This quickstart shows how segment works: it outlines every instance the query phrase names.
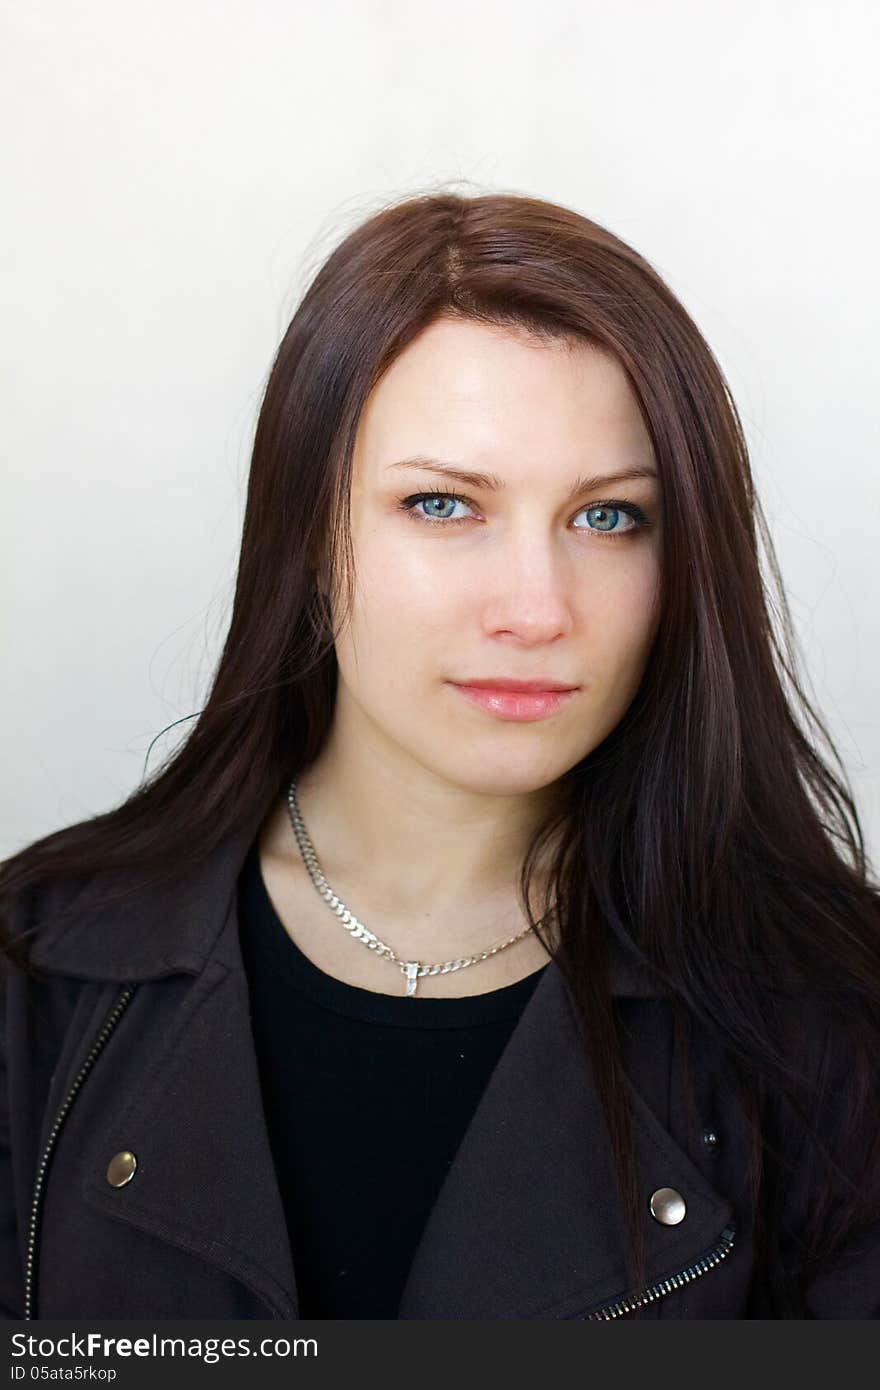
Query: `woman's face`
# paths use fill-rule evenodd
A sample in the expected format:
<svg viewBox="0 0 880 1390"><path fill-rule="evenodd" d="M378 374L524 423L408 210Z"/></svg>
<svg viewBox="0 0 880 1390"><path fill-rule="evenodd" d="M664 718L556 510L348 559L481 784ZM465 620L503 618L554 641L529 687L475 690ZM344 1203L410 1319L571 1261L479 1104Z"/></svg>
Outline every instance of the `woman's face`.
<svg viewBox="0 0 880 1390"><path fill-rule="evenodd" d="M351 520L356 582L352 619L336 640L339 674L336 737L374 740L376 754L473 793L521 795L548 787L599 744L618 723L637 691L658 621L660 498L657 475L622 480L612 477L633 470L656 470L651 443L624 371L615 360L585 344L550 347L518 334L461 320L436 320L397 358L373 391L361 416L353 461ZM477 703L458 688L467 681L497 679L563 682L577 689L536 719L534 702L492 699ZM458 480L432 466L402 462L415 456L430 457L466 472L495 475L497 487ZM436 492L451 489L460 501ZM641 512L651 525L636 525Z"/></svg>

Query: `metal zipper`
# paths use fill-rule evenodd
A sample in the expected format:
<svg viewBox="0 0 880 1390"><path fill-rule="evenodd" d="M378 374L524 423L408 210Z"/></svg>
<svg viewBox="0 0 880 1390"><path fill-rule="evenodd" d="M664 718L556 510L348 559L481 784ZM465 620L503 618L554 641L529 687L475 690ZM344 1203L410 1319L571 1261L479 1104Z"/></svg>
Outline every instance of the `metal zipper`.
<svg viewBox="0 0 880 1390"><path fill-rule="evenodd" d="M700 1277L721 1263L729 1254L733 1247L735 1236L735 1226L731 1224L723 1230L716 1245L703 1256L683 1270L670 1277L656 1282L638 1294L623 1298L588 1315L584 1320L610 1320L631 1312L647 1304Z"/></svg>
<svg viewBox="0 0 880 1390"><path fill-rule="evenodd" d="M134 993L134 986L125 986L108 1014L92 1047L57 1114L43 1153L36 1177L30 1220L27 1256L24 1319L31 1320L35 1317L34 1298L37 1264L37 1249L40 1208L48 1166L60 1131L72 1104L83 1082Z"/></svg>

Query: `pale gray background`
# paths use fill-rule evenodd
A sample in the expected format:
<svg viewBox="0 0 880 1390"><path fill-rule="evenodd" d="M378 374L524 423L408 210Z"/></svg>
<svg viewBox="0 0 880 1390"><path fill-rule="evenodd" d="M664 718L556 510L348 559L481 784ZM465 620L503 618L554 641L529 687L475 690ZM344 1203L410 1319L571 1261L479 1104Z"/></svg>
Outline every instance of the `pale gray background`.
<svg viewBox="0 0 880 1390"><path fill-rule="evenodd" d="M274 350L310 273L348 228L389 198L462 179L462 191L514 191L559 201L605 223L655 264L695 317L727 372L741 410L803 646L809 692L828 721L853 782L874 864L880 839L878 360L880 297L877 248L880 7L873 1L590 0L348 3L307 0L6 0L2 10L2 401L2 793L0 854L115 804L140 781L148 743L161 728L198 708L227 624L256 406ZM156 743L150 766L183 731L179 728Z"/></svg>

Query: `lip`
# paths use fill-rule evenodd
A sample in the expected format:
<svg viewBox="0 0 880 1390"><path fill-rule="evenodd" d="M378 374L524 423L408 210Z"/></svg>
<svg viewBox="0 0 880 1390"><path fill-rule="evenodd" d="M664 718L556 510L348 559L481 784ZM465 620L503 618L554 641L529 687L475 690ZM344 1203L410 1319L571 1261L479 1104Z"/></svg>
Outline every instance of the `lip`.
<svg viewBox="0 0 880 1390"><path fill-rule="evenodd" d="M497 718L514 722L529 722L549 717L576 695L577 687L564 687L557 689L540 688L527 690L521 687L515 688L448 682L471 703Z"/></svg>
<svg viewBox="0 0 880 1390"><path fill-rule="evenodd" d="M464 688L500 690L514 692L547 692L568 691L579 688L568 683L557 681L550 678L538 678L530 680L520 680L513 678L478 678L460 682L451 682Z"/></svg>

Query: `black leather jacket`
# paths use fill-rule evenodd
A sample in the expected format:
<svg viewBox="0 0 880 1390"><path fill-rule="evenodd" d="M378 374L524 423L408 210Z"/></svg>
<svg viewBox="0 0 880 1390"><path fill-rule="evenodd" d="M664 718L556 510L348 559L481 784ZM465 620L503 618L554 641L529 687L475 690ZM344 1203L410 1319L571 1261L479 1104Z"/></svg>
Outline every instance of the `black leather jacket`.
<svg viewBox="0 0 880 1390"><path fill-rule="evenodd" d="M294 1266L262 1106L238 933L235 886L258 823L243 826L172 890L145 890L117 908L95 908L96 881L48 887L14 909L14 931L34 928L31 960L44 974L38 982L4 962L0 1095L0 1312L8 1318L298 1318ZM669 1003L615 956L612 993L625 1025L627 1070L635 1100L637 1170L649 1215L647 1281L632 1289L624 1270L625 1228L599 1103L586 1071L567 985L553 961L544 972L494 1070L428 1220L402 1296L401 1319L602 1319L620 1316L739 1319L782 1316L767 1301L755 1254L746 1180L745 1121L711 1042L695 1048L697 1123L689 1122ZM880 1222L810 1280L804 1318L880 1317ZM790 1182L780 1248L795 1250L819 1174L804 1160ZM61 928L55 919L76 891L75 915Z"/></svg>

